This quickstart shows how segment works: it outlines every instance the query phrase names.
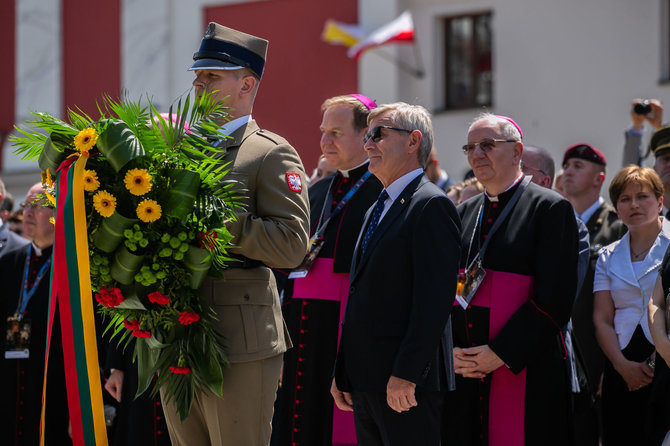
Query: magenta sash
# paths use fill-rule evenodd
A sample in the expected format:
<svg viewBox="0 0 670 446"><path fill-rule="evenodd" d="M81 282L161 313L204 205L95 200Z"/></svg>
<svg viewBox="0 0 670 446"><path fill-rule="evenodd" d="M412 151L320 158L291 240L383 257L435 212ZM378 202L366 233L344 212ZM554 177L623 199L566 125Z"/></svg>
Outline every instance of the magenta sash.
<svg viewBox="0 0 670 446"><path fill-rule="evenodd" d="M346 307L350 285L348 273L333 273L333 258L317 258L305 278L295 279L294 284L293 298L340 301L340 309L338 337L338 347L341 334L341 325ZM340 444L350 445L357 444L354 425L353 412L344 412L334 405L333 418L333 428L332 441L334 446Z"/></svg>
<svg viewBox="0 0 670 446"><path fill-rule="evenodd" d="M524 446L524 441L525 398L526 382L526 369L515 375L505 365L492 372L489 401L489 446ZM510 318L532 295L534 291L534 277L490 270L487 269L485 277L478 289L470 305L488 308L490 312L489 327L489 340L497 336Z"/></svg>

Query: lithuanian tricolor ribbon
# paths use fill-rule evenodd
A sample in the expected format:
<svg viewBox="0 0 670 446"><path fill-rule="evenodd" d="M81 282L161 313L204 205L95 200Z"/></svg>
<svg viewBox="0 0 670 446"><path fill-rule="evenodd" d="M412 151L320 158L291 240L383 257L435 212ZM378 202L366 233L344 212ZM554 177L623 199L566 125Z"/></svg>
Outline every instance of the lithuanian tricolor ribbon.
<svg viewBox="0 0 670 446"><path fill-rule="evenodd" d="M57 306L60 314L69 413L74 445L107 445L107 440L98 359L94 315L94 307L90 282L89 257L83 183L83 174L89 153L83 153L80 157L66 159L59 167L57 181L57 204L55 216L55 234L46 351L41 426L45 425L45 402L47 397L46 380L51 335ZM42 428L40 446L44 446L45 438Z"/></svg>

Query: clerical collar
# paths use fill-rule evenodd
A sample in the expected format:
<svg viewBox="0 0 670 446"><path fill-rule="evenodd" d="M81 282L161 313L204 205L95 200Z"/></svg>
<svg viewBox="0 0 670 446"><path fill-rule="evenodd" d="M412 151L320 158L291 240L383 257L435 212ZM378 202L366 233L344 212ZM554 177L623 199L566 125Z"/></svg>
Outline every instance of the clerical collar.
<svg viewBox="0 0 670 446"><path fill-rule="evenodd" d="M46 247L42 248L38 247L35 243L31 241L32 251L33 249L34 254L36 257L40 257L43 255L50 256L51 254L52 249L53 245L50 245Z"/></svg>
<svg viewBox="0 0 670 446"><path fill-rule="evenodd" d="M511 185L500 194L496 196L490 196L487 192L485 188L484 192L485 196L492 202L497 202L499 201L498 197L511 189L515 186L523 179L524 175L522 172Z"/></svg>
<svg viewBox="0 0 670 446"><path fill-rule="evenodd" d="M247 115L240 117L227 122L220 127L218 133L227 136L231 135L235 131L244 125L248 123L251 119L251 115Z"/></svg>
<svg viewBox="0 0 670 446"><path fill-rule="evenodd" d="M366 167L369 162L370 161L366 159L364 162L350 169L339 169L339 171L345 179L349 177L351 172L356 170L361 167L365 165ZM366 169L367 171L367 166Z"/></svg>
<svg viewBox="0 0 670 446"><path fill-rule="evenodd" d="M32 243L32 249L34 250L35 256L39 257L41 256L43 251L42 248L38 247L34 242L30 242Z"/></svg>
<svg viewBox="0 0 670 446"><path fill-rule="evenodd" d="M577 214L575 211L575 216L583 222L586 223L595 213L604 201L604 199L599 196L597 200L588 208L581 214Z"/></svg>

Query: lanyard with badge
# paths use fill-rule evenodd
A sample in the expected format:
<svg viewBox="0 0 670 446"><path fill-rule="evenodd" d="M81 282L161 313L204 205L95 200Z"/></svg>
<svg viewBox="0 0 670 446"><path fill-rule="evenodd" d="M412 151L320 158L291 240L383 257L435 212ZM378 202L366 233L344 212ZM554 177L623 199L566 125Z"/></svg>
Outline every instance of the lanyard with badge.
<svg viewBox="0 0 670 446"><path fill-rule="evenodd" d="M314 234L310 239L307 253L301 264L289 274L289 279L301 278L305 277L317 257L319 252L323 246L325 240L323 235L330 221L343 210L348 202L360 188L365 181L370 177L371 173L367 170L364 175L358 180L337 205L327 218L324 219L328 205L332 200L332 194L331 192L335 179L333 178L328 189L328 193L324 202L317 227Z"/></svg>
<svg viewBox="0 0 670 446"><path fill-rule="evenodd" d="M493 234L505 220L531 180L531 176L525 176L505 207L489 231L484 242L476 255L467 267L464 272L459 274L457 280L457 286L456 299L463 309L467 309L475 294L478 288L481 284L486 274L485 270L482 266L484 255ZM483 219L483 214L485 198L483 194L478 215L473 230L466 259L469 259L475 236L480 228L480 223Z"/></svg>
<svg viewBox="0 0 670 446"><path fill-rule="evenodd" d="M5 356L6 359L22 359L29 358L29 348L31 332L31 320L24 318L28 304L38 288L41 281L46 275L51 263L51 258L47 259L38 272L32 285L33 286L29 286L29 273L32 260L32 245L29 245L25 261L23 278L20 297L14 315L7 319L6 347Z"/></svg>

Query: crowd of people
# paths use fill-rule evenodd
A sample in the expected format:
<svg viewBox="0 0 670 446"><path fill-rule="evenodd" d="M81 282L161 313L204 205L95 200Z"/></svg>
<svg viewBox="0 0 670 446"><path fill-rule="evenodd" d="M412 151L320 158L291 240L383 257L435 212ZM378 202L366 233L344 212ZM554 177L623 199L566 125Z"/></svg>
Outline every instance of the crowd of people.
<svg viewBox="0 0 670 446"><path fill-rule="evenodd" d="M229 121L221 123L223 158L243 190L245 207L229 225L236 262L224 271L224 278L207 278L201 292L218 316L217 327L226 339L230 366L223 369L223 398L197 390L189 416L182 423L172 400L163 404L160 395L134 398L138 380L130 349L120 350L100 337L100 368L105 390L110 439L115 444L327 446L364 445L661 445L670 430L670 348L667 294L670 290L670 201L670 126L663 126L661 101L633 101L632 123L624 142L624 167L613 175L609 188L610 205L602 195L607 173L607 157L592 144L580 142L566 148L558 173L549 150L525 143L522 129L511 117L482 113L471 124L462 150L472 170L460 184L438 165L430 115L423 107L399 102L380 105L362 94L345 94L326 99L322 105L321 156L312 178L308 178L296 150L282 137L261 128L250 115L266 63L267 40L210 22L192 64L195 92L212 91L230 107ZM0 428L9 444L38 445L44 362L54 212L37 182L21 205L22 237L10 229L12 202L0 181L0 325L5 353L0 373L8 403L1 406ZM47 445L69 442L62 351L56 314L50 348L45 429ZM645 124L655 130L647 151L641 143ZM649 154L656 160L653 168L639 166Z"/></svg>

